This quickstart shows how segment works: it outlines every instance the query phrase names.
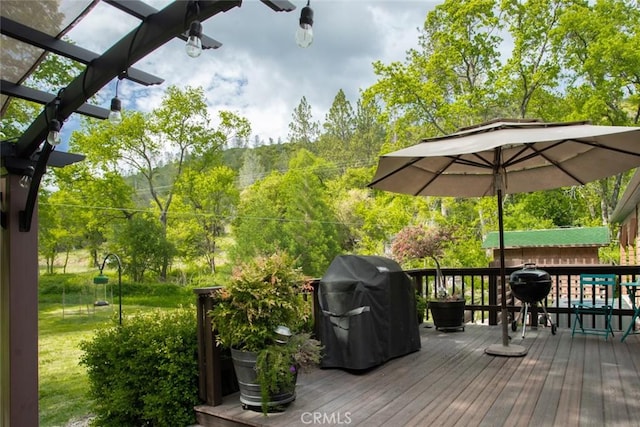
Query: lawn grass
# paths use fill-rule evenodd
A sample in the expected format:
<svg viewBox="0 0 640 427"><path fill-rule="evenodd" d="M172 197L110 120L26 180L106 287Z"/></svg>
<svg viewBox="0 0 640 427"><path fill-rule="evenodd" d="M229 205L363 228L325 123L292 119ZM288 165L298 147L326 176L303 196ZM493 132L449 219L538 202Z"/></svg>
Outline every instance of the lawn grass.
<svg viewBox="0 0 640 427"><path fill-rule="evenodd" d="M78 364L81 355L79 344L82 340L90 339L97 327L108 322L112 314L111 310L98 310L92 315L82 314L66 315L63 319L61 303L59 307L51 306L39 308L39 392L40 426L63 426L71 419L85 416L90 413L90 401L87 393L89 386L85 369Z"/></svg>
<svg viewBox="0 0 640 427"><path fill-rule="evenodd" d="M40 277L39 314L39 411L40 426L46 427L67 425L69 421L83 418L91 414L91 401L88 394L89 386L85 368L78 364L82 353L79 347L81 341L90 339L98 328L111 325L118 320L118 310L117 283L114 287L114 300L109 296L110 305L102 307L94 307L91 287L86 288L86 283L92 283L91 278L93 273L87 273L44 275ZM196 295L188 288L165 284L137 285L125 284L122 293L123 323L128 316L154 308L170 309L194 303ZM63 289L67 302L63 307L62 300ZM84 295L81 289L89 289Z"/></svg>

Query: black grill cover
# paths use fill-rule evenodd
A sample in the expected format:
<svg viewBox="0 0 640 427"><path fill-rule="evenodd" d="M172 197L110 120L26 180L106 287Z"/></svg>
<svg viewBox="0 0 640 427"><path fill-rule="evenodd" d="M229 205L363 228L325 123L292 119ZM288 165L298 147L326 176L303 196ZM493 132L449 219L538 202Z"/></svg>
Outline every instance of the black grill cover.
<svg viewBox="0 0 640 427"><path fill-rule="evenodd" d="M324 356L320 366L327 368L334 367L358 370L370 368L379 365L392 358L404 355L420 349L420 341L416 311L415 290L411 279L395 261L384 257L372 256L341 255L334 259L319 284L318 296L321 312L319 329L320 339L325 347Z"/></svg>

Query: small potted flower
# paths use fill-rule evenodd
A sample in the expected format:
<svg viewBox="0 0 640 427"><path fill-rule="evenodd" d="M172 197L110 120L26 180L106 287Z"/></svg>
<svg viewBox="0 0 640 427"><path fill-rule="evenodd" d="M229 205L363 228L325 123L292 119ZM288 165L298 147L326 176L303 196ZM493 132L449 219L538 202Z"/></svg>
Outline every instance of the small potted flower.
<svg viewBox="0 0 640 427"><path fill-rule="evenodd" d="M398 233L394 239L391 250L395 258L402 263L414 260L422 260L425 264L427 259L433 260L436 266L436 277L433 297L428 296L428 307L431 312L435 329L446 331L464 329L464 319L465 301L463 297L449 292L446 281L442 274L439 259L448 245L455 241L454 233L451 229L438 227L427 227L419 225L405 227Z"/></svg>
<svg viewBox="0 0 640 427"><path fill-rule="evenodd" d="M265 414L273 409L280 409L295 399L295 385L299 370L318 364L321 358L321 344L304 330L312 309L302 295L305 279L300 269L295 267L295 260L286 253L277 253L270 256L258 257L237 267L229 284L214 296L215 305L210 313L213 327L217 334L217 344L230 349L240 388L240 401L245 409L260 407Z"/></svg>

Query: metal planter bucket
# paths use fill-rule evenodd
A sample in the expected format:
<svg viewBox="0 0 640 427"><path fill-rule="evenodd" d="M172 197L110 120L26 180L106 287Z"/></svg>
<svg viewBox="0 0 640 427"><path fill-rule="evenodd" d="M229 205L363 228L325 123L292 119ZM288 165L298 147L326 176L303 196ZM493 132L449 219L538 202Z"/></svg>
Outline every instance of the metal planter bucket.
<svg viewBox="0 0 640 427"><path fill-rule="evenodd" d="M261 387L257 380L257 376L255 368L258 353L238 350L232 348L231 351L232 358L240 390L240 401L244 409L254 409L259 410L262 405ZM293 390L282 391L271 395L267 406L270 408L275 408L283 406L295 400L295 385Z"/></svg>

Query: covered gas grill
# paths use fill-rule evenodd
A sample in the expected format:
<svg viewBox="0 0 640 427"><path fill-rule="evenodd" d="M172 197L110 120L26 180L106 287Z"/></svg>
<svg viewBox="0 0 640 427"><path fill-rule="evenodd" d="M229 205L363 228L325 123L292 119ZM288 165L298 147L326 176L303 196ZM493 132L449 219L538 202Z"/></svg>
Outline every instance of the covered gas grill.
<svg viewBox="0 0 640 427"><path fill-rule="evenodd" d="M545 271L535 268L535 264L527 263L524 268L513 272L510 276L509 282L513 295L522 302L522 307L517 317L512 323L512 330L516 332L519 319L522 319L523 324L522 339L525 335L527 313L531 304L536 305L544 300L550 291L551 287L551 279L549 274ZM552 334L555 335L557 329L547 312L544 304L540 304L544 314L542 323L545 325L550 324Z"/></svg>

